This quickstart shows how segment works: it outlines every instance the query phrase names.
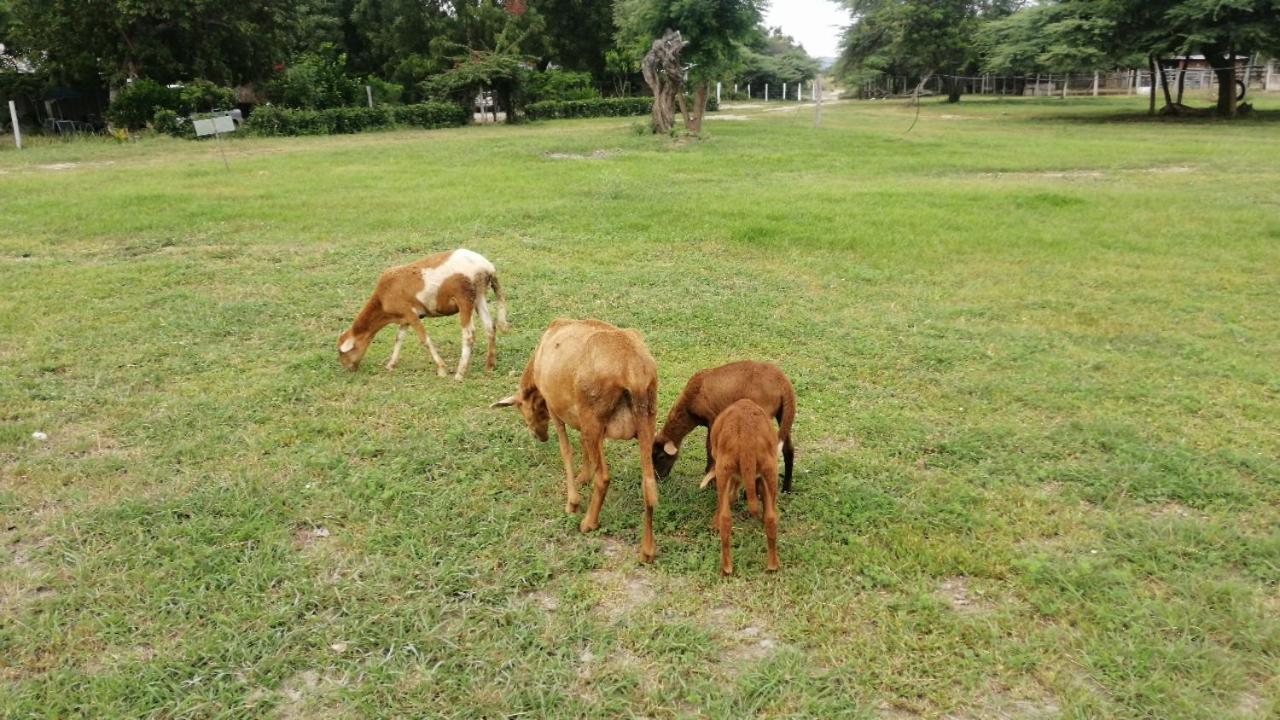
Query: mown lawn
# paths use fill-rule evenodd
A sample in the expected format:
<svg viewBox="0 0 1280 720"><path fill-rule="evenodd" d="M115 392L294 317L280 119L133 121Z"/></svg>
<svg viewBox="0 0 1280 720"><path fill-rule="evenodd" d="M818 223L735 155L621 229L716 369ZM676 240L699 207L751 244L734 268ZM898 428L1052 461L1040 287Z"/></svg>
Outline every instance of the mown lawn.
<svg viewBox="0 0 1280 720"><path fill-rule="evenodd" d="M1280 707L1280 122L1146 122L1139 100L928 103L910 134L911 111L896 102L829 105L816 131L810 113L726 108L700 143L636 135L629 118L342 137L229 141L227 173L213 145L154 139L125 146L91 141L0 153L0 717L797 716L887 718L1273 718ZM613 483L598 533L584 537L563 510L562 470L555 443L537 444L515 413L486 407L511 390L542 329L556 316L595 317L643 330L659 365L663 414L693 370L747 357L782 365L799 391L796 491L781 502L780 574L765 574L763 532L739 507L733 579L719 578L712 491L698 493L702 431L659 492L657 564L635 561L642 506L634 444L611 444ZM422 348L410 345L394 374L383 370L393 333L380 337L358 374L341 370L333 347L383 267L460 245L491 258L511 299L514 333L500 337L498 372L483 374L481 351L465 384L439 378ZM427 323L450 364L458 357L458 324L448 318Z"/></svg>

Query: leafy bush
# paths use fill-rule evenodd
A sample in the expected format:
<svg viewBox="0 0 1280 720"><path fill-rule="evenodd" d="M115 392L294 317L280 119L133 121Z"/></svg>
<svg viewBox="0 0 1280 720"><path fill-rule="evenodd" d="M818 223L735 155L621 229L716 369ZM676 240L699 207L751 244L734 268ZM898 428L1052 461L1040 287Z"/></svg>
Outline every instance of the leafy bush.
<svg viewBox="0 0 1280 720"><path fill-rule="evenodd" d="M652 99L648 97L625 97L621 98L598 98L587 100L555 101L545 101L531 104L526 107L527 118L534 120L597 117L637 116L649 114L652 108ZM713 96L707 99L707 111L718 111L718 104ZM692 98L687 98L691 108Z"/></svg>
<svg viewBox="0 0 1280 720"><path fill-rule="evenodd" d="M547 70L542 72L529 73L526 89L526 95L529 102L584 100L598 98L600 94L594 85L591 73L559 70Z"/></svg>
<svg viewBox="0 0 1280 720"><path fill-rule="evenodd" d="M177 112L180 98L177 93L150 79L137 79L119 91L107 110L107 118L115 126L135 130L143 128L152 120L159 108Z"/></svg>
<svg viewBox="0 0 1280 720"><path fill-rule="evenodd" d="M370 86L375 104L399 104L404 93L404 85L386 81L372 75L365 78L364 84Z"/></svg>
<svg viewBox="0 0 1280 720"><path fill-rule="evenodd" d="M527 117L533 120L596 117L633 116L649 114L652 107L652 99L645 97L637 98L599 98L586 100L544 101L530 104L526 108Z"/></svg>
<svg viewBox="0 0 1280 720"><path fill-rule="evenodd" d="M449 103L430 102L415 105L368 107L343 107L320 110L285 108L277 106L260 106L253 111L246 124L247 130L258 135L277 136L343 134L397 126L408 126L425 128L459 126L466 123L467 115L464 109Z"/></svg>
<svg viewBox="0 0 1280 720"><path fill-rule="evenodd" d="M210 81L201 79L196 79L184 84L178 91L177 113L185 115L195 112L210 112L216 110L228 110L236 106L236 95L234 89L221 87Z"/></svg>
<svg viewBox="0 0 1280 720"><path fill-rule="evenodd" d="M325 46L320 53L306 53L298 57L266 86L266 95L277 104L292 108L325 109L360 104L364 93L360 83L346 73L346 55L335 51L331 46Z"/></svg>
<svg viewBox="0 0 1280 720"><path fill-rule="evenodd" d="M189 120L171 109L161 108L156 111L151 122L152 127L158 132L181 138L195 138L194 126Z"/></svg>

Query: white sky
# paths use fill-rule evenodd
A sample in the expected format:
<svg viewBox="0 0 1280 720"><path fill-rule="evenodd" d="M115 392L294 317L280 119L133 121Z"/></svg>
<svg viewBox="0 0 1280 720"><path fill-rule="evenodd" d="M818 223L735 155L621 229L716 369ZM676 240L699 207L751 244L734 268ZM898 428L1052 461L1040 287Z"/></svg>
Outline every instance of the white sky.
<svg viewBox="0 0 1280 720"><path fill-rule="evenodd" d="M785 33L795 38L812 57L834 57L838 55L838 42L844 26L852 22L849 13L845 7L829 0L772 0L766 15L765 24L769 27L780 26Z"/></svg>

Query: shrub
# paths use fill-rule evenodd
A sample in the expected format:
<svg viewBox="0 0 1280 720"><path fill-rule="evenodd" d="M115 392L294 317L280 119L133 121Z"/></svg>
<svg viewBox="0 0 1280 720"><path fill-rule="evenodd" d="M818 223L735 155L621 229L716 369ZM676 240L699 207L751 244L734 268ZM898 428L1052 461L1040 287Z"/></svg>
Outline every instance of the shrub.
<svg viewBox="0 0 1280 720"><path fill-rule="evenodd" d="M291 108L324 109L354 105L363 100L364 90L360 83L346 74L346 55L335 51L331 46L325 46L320 53L306 53L298 57L266 86L266 94L275 103Z"/></svg>
<svg viewBox="0 0 1280 720"><path fill-rule="evenodd" d="M526 115L530 120L626 116L636 116L650 114L652 107L652 99L648 97L621 97L619 98L598 98L586 100L556 101L545 101L531 104L526 107ZM707 111L718 111L718 104L713 96L707 101ZM692 104L692 99L688 97L688 102Z"/></svg>
<svg viewBox="0 0 1280 720"><path fill-rule="evenodd" d="M107 110L107 118L115 126L135 130L143 128L152 120L159 109L178 110L179 98L178 94L152 80L143 78L135 80L119 91Z"/></svg>
<svg viewBox="0 0 1280 720"><path fill-rule="evenodd" d="M161 108L156 111L151 122L152 127L158 132L181 138L195 138L194 126L188 119L179 115L173 109Z"/></svg>
<svg viewBox="0 0 1280 720"><path fill-rule="evenodd" d="M649 114L652 107L652 99L645 97L637 98L598 98L585 100L545 101L530 104L526 108L527 117L533 120L595 117L632 116Z"/></svg>
<svg viewBox="0 0 1280 720"><path fill-rule="evenodd" d="M404 85L386 81L373 75L365 77L364 84L370 87L375 103L382 104L400 104L404 91Z"/></svg>
<svg viewBox="0 0 1280 720"><path fill-rule="evenodd" d="M215 110L227 110L236 106L236 92L230 88L221 87L210 81L201 79L196 79L184 84L177 92L178 96L177 110L179 114L185 115L195 112L211 112Z"/></svg>
<svg viewBox="0 0 1280 720"><path fill-rule="evenodd" d="M355 133L373 129L401 126L429 128L464 125L467 119L466 110L449 103L430 102L412 105L374 107L344 107L319 110L284 108L276 106L261 106L252 111L245 128L254 134L274 136L314 135Z"/></svg>
<svg viewBox="0 0 1280 720"><path fill-rule="evenodd" d="M580 100L594 99L600 96L594 85L592 77L589 73L558 70L547 70L542 72L529 73L526 91L527 101L532 102Z"/></svg>

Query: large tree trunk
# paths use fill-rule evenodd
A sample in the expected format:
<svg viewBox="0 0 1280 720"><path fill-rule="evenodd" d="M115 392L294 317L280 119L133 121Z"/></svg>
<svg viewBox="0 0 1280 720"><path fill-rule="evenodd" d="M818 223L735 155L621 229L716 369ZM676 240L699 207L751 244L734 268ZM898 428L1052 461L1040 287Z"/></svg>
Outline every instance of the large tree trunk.
<svg viewBox="0 0 1280 720"><path fill-rule="evenodd" d="M654 100L652 115L654 133L665 134L671 132L675 124L674 114L676 102L678 98L683 111L683 67L680 61L680 52L685 45L679 32L668 30L662 37L654 40L650 50L645 56L642 63L642 75L653 92Z"/></svg>
<svg viewBox="0 0 1280 720"><path fill-rule="evenodd" d="M1221 115L1226 118L1235 118L1235 53L1228 53L1225 61L1219 58L1215 58L1215 64L1224 63L1221 67L1213 69L1217 77L1217 114Z"/></svg>
<svg viewBox="0 0 1280 720"><path fill-rule="evenodd" d="M1149 56L1149 69L1151 73L1151 85L1149 89L1149 115L1154 116L1156 111L1156 93L1157 89L1156 62L1154 56Z"/></svg>
<svg viewBox="0 0 1280 720"><path fill-rule="evenodd" d="M947 95L947 103L958 103L962 94L961 84L955 76L946 76L944 85Z"/></svg>
<svg viewBox="0 0 1280 720"><path fill-rule="evenodd" d="M709 84L706 80L696 85L693 101L694 106L692 116L686 122L686 126L691 132L698 133L700 132L705 115L709 92Z"/></svg>
<svg viewBox="0 0 1280 720"><path fill-rule="evenodd" d="M1166 112L1178 113L1173 101L1169 87L1164 61L1158 58L1155 61L1159 74L1160 82L1166 105Z"/></svg>

